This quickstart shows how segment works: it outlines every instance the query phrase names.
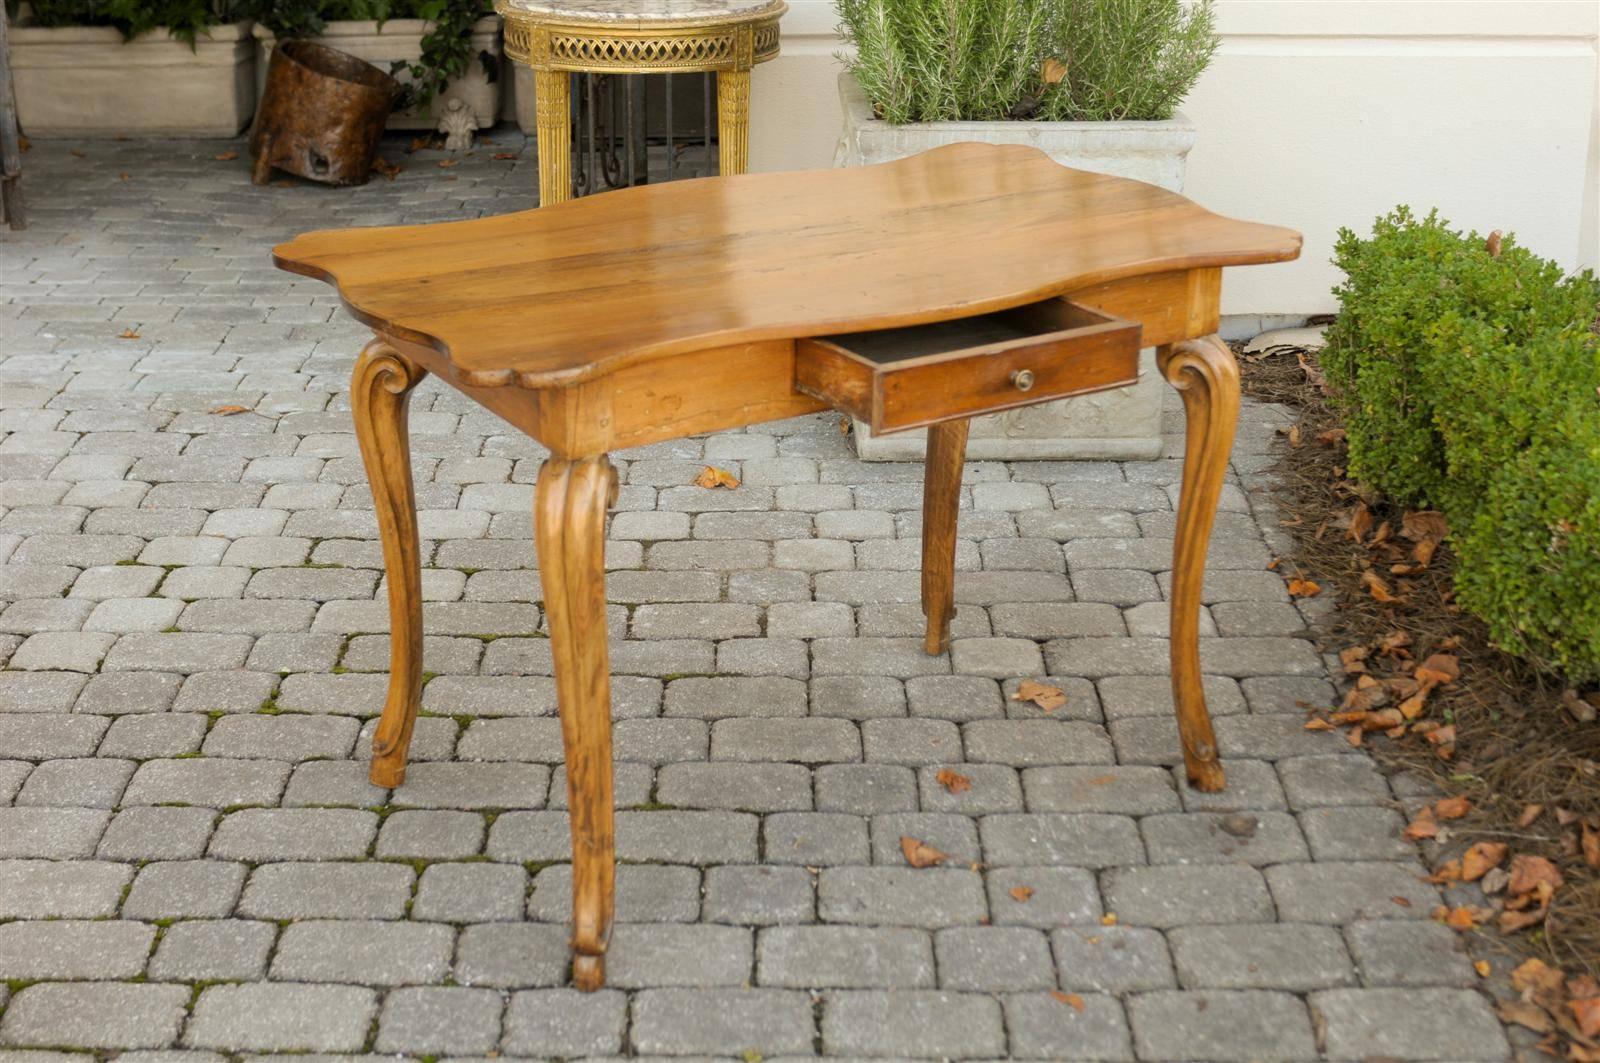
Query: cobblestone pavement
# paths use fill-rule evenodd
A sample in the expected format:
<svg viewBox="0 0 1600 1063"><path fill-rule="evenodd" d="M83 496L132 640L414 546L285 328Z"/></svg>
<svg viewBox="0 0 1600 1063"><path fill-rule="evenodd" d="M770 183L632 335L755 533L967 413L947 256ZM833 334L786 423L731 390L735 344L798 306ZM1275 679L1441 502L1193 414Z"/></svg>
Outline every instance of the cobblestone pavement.
<svg viewBox="0 0 1600 1063"><path fill-rule="evenodd" d="M323 285L272 270L268 246L305 228L465 217L530 206L531 164L521 136L498 134L499 143L448 169L436 152L404 157L405 174L356 190L250 185L239 143L38 143L26 158L33 229L1 237L0 540L0 1057L35 1062L57 1051L191 1050L197 1058L295 1052L524 1057L654 1055L1152 1059L1503 1059L1511 1050L1451 932L1427 918L1438 897L1398 828L1418 794L1334 737L1303 731L1301 704L1330 701L1328 674L1269 560L1283 544L1261 490L1280 410L1247 405L1211 556L1204 660L1231 787L1211 797L1182 786L1167 688L1163 612L1179 463L970 463L964 488L954 652L924 657L916 596L920 466L858 463L834 416L811 417L618 454L622 488L608 543L617 723L620 897L607 991L585 996L566 988L567 847L558 723L530 539L530 494L541 451L457 393L425 382L413 402L430 669L409 783L392 793L369 786L361 760L385 684L387 621L373 513L347 411L346 377L363 337ZM1007 697L1020 678L1046 676L1070 698L1050 716ZM952 853L948 866L914 871L902 860L902 834ZM735 469L745 481L735 492L688 486L704 461ZM960 794L936 781L947 765L972 779Z"/></svg>

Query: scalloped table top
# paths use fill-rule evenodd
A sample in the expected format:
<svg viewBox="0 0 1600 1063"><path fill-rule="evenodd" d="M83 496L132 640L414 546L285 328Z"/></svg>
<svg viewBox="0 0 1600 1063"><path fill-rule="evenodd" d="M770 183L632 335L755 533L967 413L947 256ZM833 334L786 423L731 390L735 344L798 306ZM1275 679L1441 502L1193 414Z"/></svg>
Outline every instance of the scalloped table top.
<svg viewBox="0 0 1600 1063"><path fill-rule="evenodd" d="M870 167L710 178L636 187L497 217L414 226L327 230L304 234L273 250L278 267L334 283L350 312L381 334L433 347L448 358L451 378L468 386L560 387L648 359L748 342L895 327L986 313L1115 280L1165 271L1285 261L1298 256L1301 236L1293 230L1225 218L1153 185L1063 167L1029 147L960 143Z"/></svg>
<svg viewBox="0 0 1600 1063"><path fill-rule="evenodd" d="M625 26L646 25L656 26L676 24L695 25L720 22L742 22L781 12L785 6L784 0L498 0L502 6L544 21Z"/></svg>

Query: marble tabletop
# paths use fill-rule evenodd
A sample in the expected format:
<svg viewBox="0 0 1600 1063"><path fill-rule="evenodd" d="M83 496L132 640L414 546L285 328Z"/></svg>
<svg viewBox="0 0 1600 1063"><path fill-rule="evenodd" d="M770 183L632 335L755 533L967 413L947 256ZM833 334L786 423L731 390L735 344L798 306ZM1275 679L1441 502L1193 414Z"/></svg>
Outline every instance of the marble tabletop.
<svg viewBox="0 0 1600 1063"><path fill-rule="evenodd" d="M550 21L594 23L634 24L736 22L782 13L786 6L783 0L500 0L499 7Z"/></svg>

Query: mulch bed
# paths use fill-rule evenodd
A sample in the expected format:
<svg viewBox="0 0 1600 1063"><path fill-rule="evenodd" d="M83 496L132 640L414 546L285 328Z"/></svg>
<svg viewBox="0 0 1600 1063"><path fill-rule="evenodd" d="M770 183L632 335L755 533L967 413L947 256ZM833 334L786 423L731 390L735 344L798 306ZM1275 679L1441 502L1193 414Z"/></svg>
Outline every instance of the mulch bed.
<svg viewBox="0 0 1600 1063"><path fill-rule="evenodd" d="M1296 552L1276 562L1292 592L1333 601L1315 632L1324 651L1341 656L1351 686L1343 704L1310 714L1308 728L1338 728L1389 767L1425 777L1448 797L1413 818L1409 835L1423 841L1438 880L1449 887L1464 878L1484 886L1484 898L1435 914L1476 937L1475 946L1540 963L1518 966L1521 1000L1502 1004L1503 1017L1549 1035L1540 1048L1574 1061L1600 1060L1600 1036L1584 1036L1600 1016L1600 933L1600 723L1594 722L1600 691L1575 691L1493 647L1482 624L1452 601L1453 556L1447 544L1420 546L1443 529L1441 516L1410 514L1347 479L1343 429L1324 392L1314 354L1289 347L1239 355L1246 395L1292 408L1299 418L1286 432L1273 493Z"/></svg>

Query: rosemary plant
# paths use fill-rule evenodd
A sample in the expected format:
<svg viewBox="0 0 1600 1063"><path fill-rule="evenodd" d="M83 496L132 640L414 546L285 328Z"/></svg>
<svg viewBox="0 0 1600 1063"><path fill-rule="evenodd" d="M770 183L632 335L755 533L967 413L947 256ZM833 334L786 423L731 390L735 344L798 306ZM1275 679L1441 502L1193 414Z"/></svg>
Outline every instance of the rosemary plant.
<svg viewBox="0 0 1600 1063"><path fill-rule="evenodd" d="M856 50L842 58L884 120L891 122L1041 118L1052 120L1155 120L1169 118L1209 63L1217 44L1211 0L1186 5L1185 0L837 0L841 34Z"/></svg>

